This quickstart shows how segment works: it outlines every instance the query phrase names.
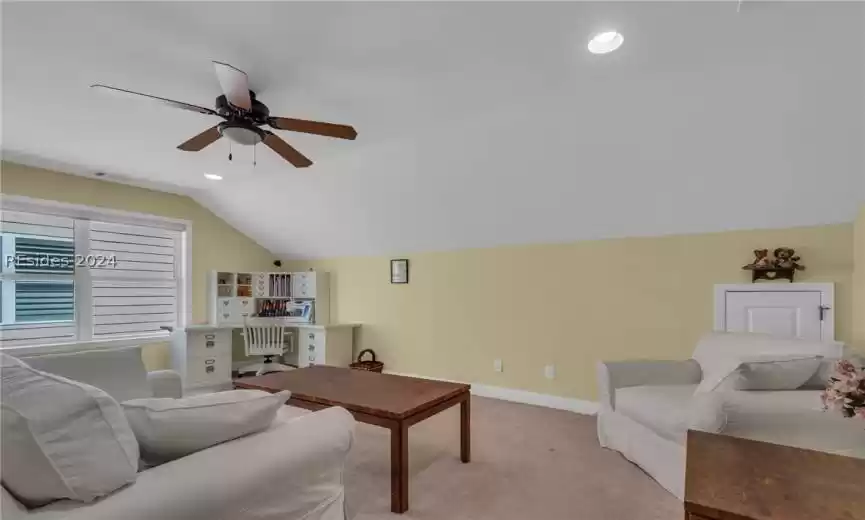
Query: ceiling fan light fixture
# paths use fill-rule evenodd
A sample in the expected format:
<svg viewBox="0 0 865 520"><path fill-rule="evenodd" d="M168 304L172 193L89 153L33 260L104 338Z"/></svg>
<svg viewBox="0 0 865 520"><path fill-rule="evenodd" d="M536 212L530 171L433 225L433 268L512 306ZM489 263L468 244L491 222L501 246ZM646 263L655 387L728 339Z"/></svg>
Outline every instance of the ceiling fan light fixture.
<svg viewBox="0 0 865 520"><path fill-rule="evenodd" d="M624 40L623 35L615 31L606 31L595 35L588 41L588 51L594 54L606 54L617 50L622 44Z"/></svg>
<svg viewBox="0 0 865 520"><path fill-rule="evenodd" d="M259 144L264 138L264 132L253 125L249 124L234 122L225 122L219 125L219 131L221 135L240 145L249 146Z"/></svg>

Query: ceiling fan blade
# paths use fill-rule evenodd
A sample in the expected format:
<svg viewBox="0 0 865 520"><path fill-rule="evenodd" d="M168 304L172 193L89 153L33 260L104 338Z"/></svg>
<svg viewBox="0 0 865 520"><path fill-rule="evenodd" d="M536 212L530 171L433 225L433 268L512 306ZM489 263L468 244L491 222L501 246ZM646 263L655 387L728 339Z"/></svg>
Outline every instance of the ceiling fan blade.
<svg viewBox="0 0 865 520"><path fill-rule="evenodd" d="M293 131L343 139L353 140L357 137L357 132L352 126L290 118L272 117L268 119L269 125L277 129Z"/></svg>
<svg viewBox="0 0 865 520"><path fill-rule="evenodd" d="M296 167L300 168L307 167L314 163L282 139L271 132L267 132L263 141L265 145L281 156Z"/></svg>
<svg viewBox="0 0 865 520"><path fill-rule="evenodd" d="M216 111L203 107L170 99L108 86L99 84L95 84L90 87L114 94L121 95L127 97L142 97L151 99L173 107L196 112L208 115L218 115Z"/></svg>
<svg viewBox="0 0 865 520"><path fill-rule="evenodd" d="M218 129L218 125L217 125L191 138L180 145L177 148L184 151L193 151L191 152L199 151L221 138L221 135Z"/></svg>
<svg viewBox="0 0 865 520"><path fill-rule="evenodd" d="M246 73L226 63L213 61L217 77L223 92L228 102L237 107L246 110L251 110L251 101L249 92L248 77Z"/></svg>

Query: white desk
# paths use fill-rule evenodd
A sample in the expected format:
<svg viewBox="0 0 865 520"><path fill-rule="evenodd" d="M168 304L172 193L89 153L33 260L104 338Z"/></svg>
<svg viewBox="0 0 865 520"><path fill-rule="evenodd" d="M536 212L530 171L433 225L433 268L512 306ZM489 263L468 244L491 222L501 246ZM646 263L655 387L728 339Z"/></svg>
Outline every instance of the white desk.
<svg viewBox="0 0 865 520"><path fill-rule="evenodd" d="M232 370L250 362L246 360L233 363L232 354L232 333L241 326L202 324L189 326L184 330L173 331L171 338L171 356L172 368L181 374L185 391L196 391L226 389L232 386ZM339 324L323 325L300 323L282 323L290 335L283 363L300 367L318 364L347 367L353 360L353 332L360 324ZM257 325L274 322L273 318L252 318L248 323Z"/></svg>

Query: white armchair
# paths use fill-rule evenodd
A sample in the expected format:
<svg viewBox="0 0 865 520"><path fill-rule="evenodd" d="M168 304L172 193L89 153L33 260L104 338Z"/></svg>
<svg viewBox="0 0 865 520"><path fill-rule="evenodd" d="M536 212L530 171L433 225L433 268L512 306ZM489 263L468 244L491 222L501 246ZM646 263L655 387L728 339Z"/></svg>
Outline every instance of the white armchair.
<svg viewBox="0 0 865 520"><path fill-rule="evenodd" d="M738 359L745 355L786 354L824 355L824 364L829 367L846 353L843 344L780 338L757 334L731 333L718 332L705 335L697 344L691 359L678 361L641 360L597 363L598 392L601 406L597 418L598 436L601 446L613 449L641 467L665 488L680 499L684 497L685 437L688 429L704 424L735 425L735 434L772 439L776 435L803 425L800 419L819 407L819 387L825 384L826 371L820 371L800 390L786 391L734 392L734 396L715 394L694 394L705 372L710 373L713 367L732 358ZM714 413L708 418L702 413L710 405L725 416L716 421ZM825 415L817 417L815 432L820 430L826 420ZM839 443L852 443L856 433L842 439ZM773 414L785 413L783 420L772 419ZM791 442L807 443L807 439L800 437ZM758 424L765 418L767 426Z"/></svg>

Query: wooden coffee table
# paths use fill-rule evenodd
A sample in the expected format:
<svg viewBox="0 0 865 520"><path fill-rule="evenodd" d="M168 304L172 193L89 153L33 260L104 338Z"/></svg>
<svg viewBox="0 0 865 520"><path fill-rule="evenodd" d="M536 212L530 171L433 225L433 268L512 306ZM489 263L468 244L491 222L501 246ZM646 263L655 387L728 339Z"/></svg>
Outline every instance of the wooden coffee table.
<svg viewBox="0 0 865 520"><path fill-rule="evenodd" d="M387 428L391 431L391 511L403 514L408 508L408 430L410 426L458 404L461 409L460 457L463 463L470 462L470 385L361 371L344 368L317 365L286 372L273 373L262 376L234 379L235 388L257 389L272 392L287 390L293 392L287 404L313 410L334 406L344 407L360 422Z"/></svg>

